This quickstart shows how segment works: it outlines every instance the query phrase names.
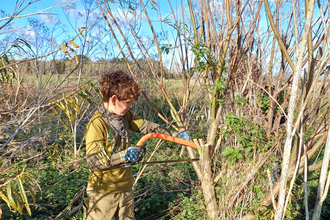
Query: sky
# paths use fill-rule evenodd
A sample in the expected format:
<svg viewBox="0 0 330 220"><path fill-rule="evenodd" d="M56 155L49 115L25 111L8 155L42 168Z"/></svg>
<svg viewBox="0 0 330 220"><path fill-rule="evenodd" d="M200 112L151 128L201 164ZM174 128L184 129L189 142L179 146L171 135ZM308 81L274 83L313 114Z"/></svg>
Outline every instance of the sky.
<svg viewBox="0 0 330 220"><path fill-rule="evenodd" d="M77 37L74 41L80 48L74 48L72 44L68 45L75 50L76 54L84 54L93 60L106 59L111 59L115 57L122 57L120 52L107 26L102 17L98 6L95 0L3 0L0 1L6 1L1 6L1 18L9 17L14 11L16 4L21 4L20 9L24 8L30 1L34 2L22 12L19 17L15 18L10 24L0 31L0 40L8 44L0 44L0 50L5 51L17 37L27 40L33 50L29 55L36 56L48 53L58 48L64 43L68 43L72 38L78 34L78 30L91 24L93 25L82 33L85 35ZM154 25L155 31L161 41L160 46L165 44L174 45L176 35L169 32L168 25L159 23L159 18L173 20L173 16L169 16L172 11L167 1L163 1L165 5L156 5L157 10L152 9L152 5L149 1L146 6L148 11L148 14ZM134 9L136 16L142 16L141 23L137 24L141 26L139 33L139 37L146 48L152 48L154 41L152 33L146 18L141 7ZM132 35L128 29L123 11L120 10L116 3L113 8L115 19L127 29L123 29L125 37L132 39ZM171 0L172 7L177 13L181 14L181 9L188 10L188 4L184 1L181 7L181 1ZM162 57L164 65L168 67L172 62L174 57L178 57L177 51L176 54L171 53L167 54L163 53ZM63 59L67 56L64 52L60 51L54 55L43 59ZM132 50L136 59L144 57L136 43ZM157 51L149 49L150 54L153 58L158 59ZM188 49L189 62L193 65L193 53ZM133 19L134 13L126 13L127 19ZM9 19L0 21L0 27ZM66 48L70 54L73 58L74 55L69 48ZM21 58L25 58L25 51ZM35 13L39 13L32 16L27 16ZM119 35L119 31L115 30L116 34ZM163 31L167 32L166 37ZM157 3L162 4L162 0ZM124 45L123 40L120 45ZM86 36L87 43L84 38ZM2 40L7 38L7 41ZM15 30L15 32L10 31Z"/></svg>
<svg viewBox="0 0 330 220"><path fill-rule="evenodd" d="M15 4L22 4L21 8L32 2L20 15L21 17L16 18L7 26L0 30L0 39L3 43L0 46L0 51L6 49L15 39L20 38L27 39L32 46L34 55L39 55L44 54L58 48L64 43L68 43L78 32L79 28L94 24L82 33L88 41L87 43L81 35L73 41L79 46L78 50L74 48L77 54L85 54L95 60L102 59L110 59L114 57L121 57L120 53L110 32L103 19L98 21L101 17L101 13L95 0L0 0L1 4L0 13L0 27L6 23L9 19L2 19L13 14ZM162 40L161 45L168 44L175 45L175 34L170 33L170 29L166 24L159 22L159 17L166 18L173 22L173 16L167 16L171 14L171 10L167 1L158 0L157 3L162 5L156 10L152 10L151 0L147 5L150 18L153 22L155 30L160 40ZM148 23L144 15L142 21L139 36L147 48L154 43L152 34ZM188 12L188 5L184 0L182 5L180 0L171 0L172 7L180 15L182 8ZM120 24L126 24L125 17L117 5L113 7L114 15ZM143 57L137 46L132 50L137 59ZM261 19L261 25L265 30L269 25L267 19ZM163 59L169 64L173 55L169 55L163 54ZM133 39L128 29L128 26L122 25L127 28L124 32L125 37ZM218 8L221 10L221 4L212 2L211 7ZM62 59L67 56L64 52L56 54L57 57ZM142 8L135 8L136 14L140 16ZM131 12L126 15L129 19L134 17ZM24 16L39 12L43 13L33 16ZM160 30L163 26L163 31L168 32L165 39L165 34ZM157 57L156 51L152 51L152 56ZM192 52L188 50L189 57L192 59ZM262 6L262 13L265 14L264 6ZM291 5L287 3L287 10ZM317 15L318 8L315 10ZM271 6L274 3L270 1ZM68 52L72 54L68 48ZM70 44L71 48L74 45ZM119 34L117 30L114 31ZM14 32L10 31L17 30Z"/></svg>
<svg viewBox="0 0 330 220"><path fill-rule="evenodd" d="M72 0L74 1L62 0L33 0L34 3L29 6L20 14L23 17L16 18L10 23L11 25L5 29L0 30L0 37L5 37L4 33L10 29L19 30L17 31L22 37L26 37L30 40L36 39L38 35L47 35L52 37L58 45L70 39L78 33L78 28L85 27L86 23L86 5L82 4L82 1ZM14 11L15 5L18 1L6 1L6 3L1 5L2 18L3 17L11 15ZM21 9L28 4L31 0L19 0L19 3L23 2ZM35 13L39 14L24 17L24 15L34 14ZM0 25L3 25L6 21L0 21ZM91 8L91 14L93 14L93 8ZM3 13L7 14L4 16Z"/></svg>
<svg viewBox="0 0 330 220"><path fill-rule="evenodd" d="M67 41L78 33L78 28L86 27L89 24L101 17L100 11L95 0L71 0L73 1L65 0L34 0L32 4L19 15L23 17L16 18L10 23L11 25L1 30L0 31L0 38L4 37L9 30L19 30L21 36L29 37L31 39L36 38L39 32L43 33L47 31L54 37L56 43L60 45L63 41ZM1 16L2 18L10 16L14 12L15 4L23 2L21 8L27 5L31 0L20 0L16 1L12 0L0 0L1 1L6 2L1 4ZM168 14L171 10L167 7L161 7L162 16ZM151 19L156 20L157 16L156 10L151 10L149 13ZM116 16L119 21L124 17L118 10ZM151 33L146 27L143 31L147 37ZM40 12L44 12L37 15L24 17L24 15L38 13ZM0 26L2 26L9 19L0 21ZM37 26L42 26L37 30L31 26ZM42 30L43 27L47 27L48 30ZM98 32L102 28L100 24ZM147 22L144 18L143 22ZM148 24L146 23L142 25L144 26ZM95 33L94 36L98 36Z"/></svg>

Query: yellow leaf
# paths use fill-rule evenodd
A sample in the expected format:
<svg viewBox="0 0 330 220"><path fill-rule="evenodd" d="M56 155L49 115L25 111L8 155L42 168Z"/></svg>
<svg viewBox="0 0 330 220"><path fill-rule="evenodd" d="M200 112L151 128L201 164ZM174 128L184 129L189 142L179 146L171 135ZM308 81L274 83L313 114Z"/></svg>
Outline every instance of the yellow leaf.
<svg viewBox="0 0 330 220"><path fill-rule="evenodd" d="M154 9L156 6L158 6L156 2L154 1L156 0L151 0L151 3Z"/></svg>
<svg viewBox="0 0 330 220"><path fill-rule="evenodd" d="M87 41L86 37L84 36L82 32L83 32L83 29L82 31L79 27L78 30L82 37Z"/></svg>
<svg viewBox="0 0 330 220"><path fill-rule="evenodd" d="M79 45L78 45L71 40L68 42L73 45L75 48L79 48Z"/></svg>
<svg viewBox="0 0 330 220"><path fill-rule="evenodd" d="M63 47L61 47L63 52L66 53L67 51L65 47L65 43L63 41L62 46Z"/></svg>
<svg viewBox="0 0 330 220"><path fill-rule="evenodd" d="M66 111L67 111L69 116L68 117L71 122L75 121L74 120L74 116L72 111L69 105L68 107L68 104L70 104L68 100L70 99L64 99L64 100L66 104Z"/></svg>
<svg viewBox="0 0 330 220"><path fill-rule="evenodd" d="M54 108L50 106L50 108L52 108L56 114L61 123L66 127L67 127L62 120L59 114Z"/></svg>
<svg viewBox="0 0 330 220"><path fill-rule="evenodd" d="M70 121L71 119L71 118L67 108L67 105L65 105L61 102L57 103L57 104L61 109L67 117Z"/></svg>
<svg viewBox="0 0 330 220"><path fill-rule="evenodd" d="M7 204L10 209L10 206L12 206L11 203L4 193L1 191L0 192L0 196Z"/></svg>
<svg viewBox="0 0 330 220"><path fill-rule="evenodd" d="M55 169L55 165L53 156L51 151L50 150L48 151L49 155L50 158L54 169Z"/></svg>
<svg viewBox="0 0 330 220"><path fill-rule="evenodd" d="M78 112L81 116L81 112L80 107L78 104L80 104L76 102L78 102L78 100L75 96L74 99L72 96L71 101L71 103L70 103L77 113Z"/></svg>
<svg viewBox="0 0 330 220"><path fill-rule="evenodd" d="M68 135L60 135L59 140L64 140L67 136ZM57 144L58 144L58 143L57 142Z"/></svg>
<svg viewBox="0 0 330 220"><path fill-rule="evenodd" d="M61 102L55 104L58 105L61 109L63 112L65 109L65 107L63 103Z"/></svg>

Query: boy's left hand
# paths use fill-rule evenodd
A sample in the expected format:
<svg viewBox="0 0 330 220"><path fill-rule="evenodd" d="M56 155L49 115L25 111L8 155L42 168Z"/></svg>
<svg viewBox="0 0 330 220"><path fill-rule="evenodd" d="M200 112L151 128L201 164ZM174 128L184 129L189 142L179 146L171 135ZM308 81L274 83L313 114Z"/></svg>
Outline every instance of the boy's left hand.
<svg viewBox="0 0 330 220"><path fill-rule="evenodd" d="M179 132L174 134L173 136L179 138L189 141L193 140L191 139L191 135L189 131L181 131Z"/></svg>

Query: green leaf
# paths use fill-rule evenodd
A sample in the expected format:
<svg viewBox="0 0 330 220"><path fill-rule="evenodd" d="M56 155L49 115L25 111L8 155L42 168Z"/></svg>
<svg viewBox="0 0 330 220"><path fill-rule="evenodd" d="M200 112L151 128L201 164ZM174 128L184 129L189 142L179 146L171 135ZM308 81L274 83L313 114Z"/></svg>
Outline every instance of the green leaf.
<svg viewBox="0 0 330 220"><path fill-rule="evenodd" d="M236 148L234 151L235 156L236 155L240 153L240 148Z"/></svg>
<svg viewBox="0 0 330 220"><path fill-rule="evenodd" d="M227 156L233 153L234 150L233 149L231 146L226 146L225 150L221 153L223 156Z"/></svg>
<svg viewBox="0 0 330 220"><path fill-rule="evenodd" d="M221 104L225 101L222 99L218 99L216 100L220 106L221 105L223 105Z"/></svg>
<svg viewBox="0 0 330 220"><path fill-rule="evenodd" d="M279 161L279 159L275 157L272 157L271 160L275 162Z"/></svg>
<svg viewBox="0 0 330 220"><path fill-rule="evenodd" d="M17 210L20 214L21 216L23 213L22 208L22 204L19 202L17 202Z"/></svg>
<svg viewBox="0 0 330 220"><path fill-rule="evenodd" d="M6 54L2 56L2 57L7 64L11 63L10 62L7 55Z"/></svg>
<svg viewBox="0 0 330 220"><path fill-rule="evenodd" d="M243 160L244 159L243 155L239 153L237 156L237 159Z"/></svg>
<svg viewBox="0 0 330 220"><path fill-rule="evenodd" d="M7 195L9 199L11 205L16 211L17 209L16 203L13 197L12 192L11 181L9 181L7 185Z"/></svg>
<svg viewBox="0 0 330 220"><path fill-rule="evenodd" d="M232 155L228 157L228 163L229 165L233 164L236 160L236 157L233 155Z"/></svg>
<svg viewBox="0 0 330 220"><path fill-rule="evenodd" d="M18 177L17 180L19 188L19 190L21 194L22 199L25 204L26 209L29 215L31 216L31 212L28 201L24 188L22 181L20 177Z"/></svg>
<svg viewBox="0 0 330 220"><path fill-rule="evenodd" d="M85 94L83 93L85 92L79 92L78 95L80 96L88 102L89 102L90 105L93 105L94 104L93 101L89 98L90 97Z"/></svg>
<svg viewBox="0 0 330 220"><path fill-rule="evenodd" d="M54 170L55 168L55 164L54 159L52 154L54 154L50 151L52 150L48 150L48 153L52 163Z"/></svg>
<svg viewBox="0 0 330 220"><path fill-rule="evenodd" d="M216 87L214 87L210 89L210 93L212 93L212 94L216 92Z"/></svg>
<svg viewBox="0 0 330 220"><path fill-rule="evenodd" d="M35 194L32 189L28 186L24 187L28 190L32 198L34 206L36 203L36 198Z"/></svg>
<svg viewBox="0 0 330 220"><path fill-rule="evenodd" d="M84 91L95 103L99 106L100 106L99 102L95 99L87 89L84 90Z"/></svg>
<svg viewBox="0 0 330 220"><path fill-rule="evenodd" d="M90 80L88 83L94 90L95 90L98 95L101 101L102 99L103 101L103 96L98 87L94 85Z"/></svg>
<svg viewBox="0 0 330 220"><path fill-rule="evenodd" d="M171 45L169 44L165 44L161 46L161 53L169 54L170 49Z"/></svg>
<svg viewBox="0 0 330 220"><path fill-rule="evenodd" d="M248 147L244 149L245 151L245 153L249 153L252 149L252 147Z"/></svg>
<svg viewBox="0 0 330 220"><path fill-rule="evenodd" d="M18 41L24 43L25 45L26 46L30 49L32 49L31 45L25 40L20 38L19 37ZM26 53L25 50L24 52ZM23 49L23 48L22 47L22 49Z"/></svg>

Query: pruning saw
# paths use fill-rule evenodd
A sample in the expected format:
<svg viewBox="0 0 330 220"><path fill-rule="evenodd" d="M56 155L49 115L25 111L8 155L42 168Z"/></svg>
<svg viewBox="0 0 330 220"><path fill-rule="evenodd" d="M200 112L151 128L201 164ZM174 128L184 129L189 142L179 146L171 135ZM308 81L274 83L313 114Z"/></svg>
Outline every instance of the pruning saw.
<svg viewBox="0 0 330 220"><path fill-rule="evenodd" d="M140 139L136 145L137 146L141 147L141 151L140 156L137 160L133 162L128 162L120 165L123 167L129 167L138 164L146 165L147 164L155 164L168 163L187 162L198 161L199 159L200 158L190 159L175 160L157 161L145 162L141 162L146 153L146 147L142 146L145 141L151 138L156 138L164 140L169 141L183 145L196 149L198 149L197 148L194 142L185 140L183 139L167 135L158 133L150 133L145 135Z"/></svg>

